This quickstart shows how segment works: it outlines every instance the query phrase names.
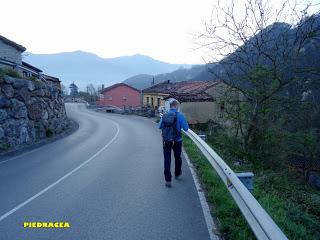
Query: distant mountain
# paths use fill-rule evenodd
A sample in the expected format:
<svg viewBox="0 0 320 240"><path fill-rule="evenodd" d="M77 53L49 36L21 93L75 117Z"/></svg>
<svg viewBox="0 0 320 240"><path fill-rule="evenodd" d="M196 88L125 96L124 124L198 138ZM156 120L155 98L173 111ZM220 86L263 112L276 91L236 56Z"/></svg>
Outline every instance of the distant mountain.
<svg viewBox="0 0 320 240"><path fill-rule="evenodd" d="M74 81L80 89L84 90L87 84L91 83L97 86L103 84L107 86L117 82L120 82L129 77L139 74L145 74L154 75L173 71L181 67L190 67L189 65L171 64L156 60L150 57L142 55L125 56L113 58L102 58L92 53L80 51L76 51L72 52L68 52L52 54L37 54L27 53L23 60L43 70L47 74L59 77L63 84L67 86Z"/></svg>
<svg viewBox="0 0 320 240"><path fill-rule="evenodd" d="M172 82L177 82L191 80L213 80L215 79L213 74L211 74L208 70L211 65L212 64L209 64L205 65L195 65L190 68L184 68L182 67L177 70L168 73L155 75L150 75L146 74L138 75L131 77L125 80L124 83L125 83L139 89L143 89L149 87L153 84L156 84L165 81L169 80Z"/></svg>

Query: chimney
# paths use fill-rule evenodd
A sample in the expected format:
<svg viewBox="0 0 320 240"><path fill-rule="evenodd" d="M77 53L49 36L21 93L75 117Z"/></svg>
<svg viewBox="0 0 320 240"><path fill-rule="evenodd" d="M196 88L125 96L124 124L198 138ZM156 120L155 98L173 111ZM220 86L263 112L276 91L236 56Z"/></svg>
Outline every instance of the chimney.
<svg viewBox="0 0 320 240"><path fill-rule="evenodd" d="M167 80L168 85L170 82L170 80Z"/></svg>
<svg viewBox="0 0 320 240"><path fill-rule="evenodd" d="M102 91L104 88L104 84L102 84Z"/></svg>

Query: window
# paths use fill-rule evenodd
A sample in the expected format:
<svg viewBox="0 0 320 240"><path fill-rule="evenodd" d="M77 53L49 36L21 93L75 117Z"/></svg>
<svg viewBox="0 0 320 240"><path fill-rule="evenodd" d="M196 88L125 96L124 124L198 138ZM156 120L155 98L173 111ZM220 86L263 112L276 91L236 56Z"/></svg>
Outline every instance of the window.
<svg viewBox="0 0 320 240"><path fill-rule="evenodd" d="M146 97L147 105L149 105L149 97Z"/></svg>
<svg viewBox="0 0 320 240"><path fill-rule="evenodd" d="M122 99L125 101L127 100L127 97L125 96L124 95Z"/></svg>
<svg viewBox="0 0 320 240"><path fill-rule="evenodd" d="M151 106L154 106L154 100L152 96L151 99Z"/></svg>
<svg viewBox="0 0 320 240"><path fill-rule="evenodd" d="M160 98L157 98L157 105L159 108L160 104Z"/></svg>
<svg viewBox="0 0 320 240"><path fill-rule="evenodd" d="M110 101L112 101L112 96L109 96L108 99Z"/></svg>

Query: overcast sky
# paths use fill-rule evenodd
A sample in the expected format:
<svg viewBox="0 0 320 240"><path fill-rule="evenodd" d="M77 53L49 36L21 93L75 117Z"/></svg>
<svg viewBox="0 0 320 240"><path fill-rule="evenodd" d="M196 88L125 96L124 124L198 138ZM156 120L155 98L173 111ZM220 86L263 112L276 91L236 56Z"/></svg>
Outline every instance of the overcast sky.
<svg viewBox="0 0 320 240"><path fill-rule="evenodd" d="M35 53L51 53L81 50L95 53L103 57L113 57L125 55L142 54L150 56L156 59L172 63L203 63L204 51L194 51L195 41L192 35L203 30L204 23L210 16L215 0L6 0L1 2L1 12L0 16L1 28L0 34L26 47L28 51Z"/></svg>

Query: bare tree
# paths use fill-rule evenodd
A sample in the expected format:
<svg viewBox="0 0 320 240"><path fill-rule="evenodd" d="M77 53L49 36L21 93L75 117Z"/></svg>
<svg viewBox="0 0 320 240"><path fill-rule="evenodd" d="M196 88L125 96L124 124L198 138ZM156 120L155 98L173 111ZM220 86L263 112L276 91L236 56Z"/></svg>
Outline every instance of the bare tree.
<svg viewBox="0 0 320 240"><path fill-rule="evenodd" d="M221 101L227 102L226 116L232 120L235 128L235 133L240 136L243 141L243 148L246 153L257 152L257 143L262 140L271 123L273 118L277 118L277 113L282 112L281 108L286 106L287 102L294 101L289 96L290 87L295 84L302 84L311 73L316 73L317 69L312 68L301 63L307 45L314 41L320 41L320 21L319 10L312 15L308 15L310 8L317 6L310 2L302 6L291 0L284 0L276 6L271 6L269 0L232 0L225 4L219 0L210 20L205 25L205 31L198 36L199 45L208 49L210 53L212 66L210 72L227 86L228 92ZM235 98L238 92L240 97Z"/></svg>
<svg viewBox="0 0 320 240"><path fill-rule="evenodd" d="M61 90L64 95L68 95L68 91L67 87L63 84L61 82Z"/></svg>
<svg viewBox="0 0 320 240"><path fill-rule="evenodd" d="M89 96L88 102L89 100L89 102L93 102L97 100L98 98L98 92L96 88L95 88L93 84L88 84L86 88L87 88L87 93Z"/></svg>

